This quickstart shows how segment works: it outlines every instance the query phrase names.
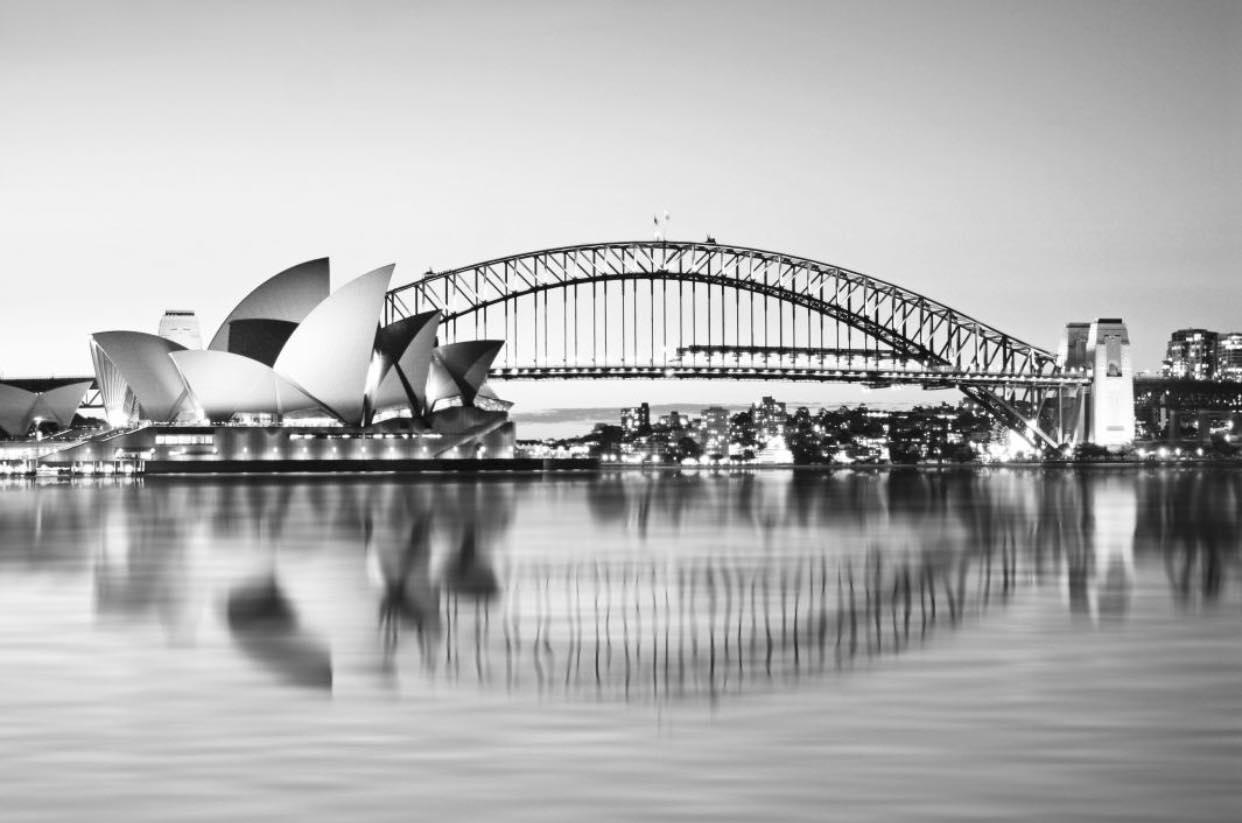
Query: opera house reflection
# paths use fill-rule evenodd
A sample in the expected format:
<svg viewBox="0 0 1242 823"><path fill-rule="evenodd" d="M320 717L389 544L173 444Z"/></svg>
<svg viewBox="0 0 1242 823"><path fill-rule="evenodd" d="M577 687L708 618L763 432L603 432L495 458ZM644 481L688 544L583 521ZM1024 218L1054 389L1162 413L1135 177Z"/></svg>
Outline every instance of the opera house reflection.
<svg viewBox="0 0 1242 823"><path fill-rule="evenodd" d="M1229 472L1160 470L1143 472L765 473L737 475L620 473L588 477L513 477L104 482L11 487L0 492L1 575L89 573L99 626L150 625L172 646L221 646L267 681L323 690L376 673L405 691L424 683L466 684L574 698L676 700L778 688L919 648L934 654L939 635L976 628L1017 598L1054 593L1074 623L1090 631L1128 619L1137 590L1157 579L1168 601L1183 611L1238 599L1241 475Z"/></svg>

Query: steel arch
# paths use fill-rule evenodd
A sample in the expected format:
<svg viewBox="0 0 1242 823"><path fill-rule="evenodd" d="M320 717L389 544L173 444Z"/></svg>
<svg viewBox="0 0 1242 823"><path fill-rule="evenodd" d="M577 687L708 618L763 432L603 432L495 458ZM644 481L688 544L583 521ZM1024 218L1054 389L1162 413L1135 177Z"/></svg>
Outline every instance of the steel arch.
<svg viewBox="0 0 1242 823"><path fill-rule="evenodd" d="M884 360L918 367L884 373L888 382L936 382L957 387L1035 443L1056 446L1063 440L1053 422L1040 418L1051 392L1083 383L1082 376L1062 374L1054 355L916 292L858 272L806 258L735 245L662 241L628 241L559 247L513 255L442 272L428 272L422 279L388 292L386 321L433 309L443 312L442 333L446 342L475 337L496 327L495 313L503 312L502 335L508 343L497 377L651 377L653 371L668 377L739 378L739 369L712 368L712 353L737 359L741 350L782 351L775 367L765 353L762 367L749 373L755 380L788 378L786 358L819 351L822 366L824 353L861 352L877 364ZM571 369L571 314L573 360L582 366L579 332L589 309L591 352L584 369ZM868 379L857 371L822 370L818 379ZM676 310L678 344L675 357L670 357L670 307ZM709 363L686 366L686 354L705 352ZM769 324L773 304L780 320L775 339ZM530 321L521 323L518 308L531 305ZM835 345L827 345L826 322L833 324ZM756 319L755 298L762 300L762 330ZM649 349L639 343L649 321ZM749 322L743 323L742 305L749 299ZM602 355L598 327L601 310L604 329ZM560 316L560 334L548 334ZM560 295L555 307L548 309L552 294ZM640 293L641 283L648 283L646 301ZM685 330L687 312L691 327L688 342ZM620 288L619 313L614 310ZM786 317L793 329L786 335Z"/></svg>

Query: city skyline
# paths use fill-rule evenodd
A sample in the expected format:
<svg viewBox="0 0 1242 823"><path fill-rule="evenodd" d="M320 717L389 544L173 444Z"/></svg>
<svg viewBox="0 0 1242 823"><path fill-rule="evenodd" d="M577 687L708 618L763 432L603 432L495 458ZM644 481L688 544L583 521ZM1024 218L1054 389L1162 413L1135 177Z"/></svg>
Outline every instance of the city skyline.
<svg viewBox="0 0 1242 823"><path fill-rule="evenodd" d="M394 283L487 258L565 243L650 236L651 215L669 209L668 237L748 244L847 266L928 295L1050 351L1066 322L1120 315L1132 328L1137 368L1158 369L1170 330L1191 326L1232 330L1242 249L1235 230L1239 216L1239 11L1234 4L901 4L874 11L851 5L784 5L777 12L741 4L506 8L467 12L394 4L265 4L260 7L0 2L0 97L16 126L0 134L0 256L9 290L0 337L0 369L7 376L88 372L87 334L98 328L151 328L168 308L194 309L206 330L223 321L228 296L267 272L324 253L342 273L397 262ZM562 407L578 388L544 385L526 403ZM739 385L736 403L754 395L756 386Z"/></svg>

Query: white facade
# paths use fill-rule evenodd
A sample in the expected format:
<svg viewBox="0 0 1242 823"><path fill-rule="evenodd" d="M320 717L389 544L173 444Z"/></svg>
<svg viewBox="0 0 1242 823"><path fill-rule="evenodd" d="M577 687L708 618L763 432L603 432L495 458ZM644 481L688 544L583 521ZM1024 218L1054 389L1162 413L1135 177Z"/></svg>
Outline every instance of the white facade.
<svg viewBox="0 0 1242 823"><path fill-rule="evenodd" d="M1087 345L1092 371L1090 410L1090 441L1102 446L1123 446L1133 443L1135 428L1133 373L1128 332L1125 325L1120 319L1098 319L1091 324Z"/></svg>
<svg viewBox="0 0 1242 823"><path fill-rule="evenodd" d="M159 336L176 343L188 349L201 349L203 345L199 322L195 312L186 310L167 310L162 317L158 329Z"/></svg>

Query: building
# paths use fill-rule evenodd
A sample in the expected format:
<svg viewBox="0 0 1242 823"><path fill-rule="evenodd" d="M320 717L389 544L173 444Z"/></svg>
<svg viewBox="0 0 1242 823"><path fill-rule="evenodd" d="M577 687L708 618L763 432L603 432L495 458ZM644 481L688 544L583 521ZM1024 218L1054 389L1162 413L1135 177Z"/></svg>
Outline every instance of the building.
<svg viewBox="0 0 1242 823"><path fill-rule="evenodd" d="M637 432L638 423L637 422L637 412L635 408L631 407L621 408L620 417L621 429L627 434L633 434Z"/></svg>
<svg viewBox="0 0 1242 823"><path fill-rule="evenodd" d="M785 403L776 401L771 396L764 396L760 403L752 406L752 415L755 432L758 439L761 443L777 438L784 438L787 415Z"/></svg>
<svg viewBox="0 0 1242 823"><path fill-rule="evenodd" d="M708 407L702 410L699 441L705 455L712 456L726 457L730 454L731 416L727 409L720 407Z"/></svg>
<svg viewBox="0 0 1242 823"><path fill-rule="evenodd" d="M1216 378L1218 341L1220 336L1215 332L1203 329L1190 328L1174 331L1169 340L1165 359L1162 365L1162 374L1166 377L1208 380Z"/></svg>
<svg viewBox="0 0 1242 823"><path fill-rule="evenodd" d="M1153 441L1183 442L1196 440L1201 445L1210 443L1215 435L1228 435L1227 441L1242 437L1242 381L1198 381L1152 376L1137 378L1135 385L1135 409L1140 422L1141 439Z"/></svg>
<svg viewBox="0 0 1242 823"><path fill-rule="evenodd" d="M182 310L167 310L161 319L158 329L158 335L187 349L201 349L203 345L199 322L194 311Z"/></svg>
<svg viewBox="0 0 1242 823"><path fill-rule="evenodd" d="M1221 333L1218 338L1216 359L1217 371L1216 375L1217 379L1231 381L1242 381L1242 332Z"/></svg>
<svg viewBox="0 0 1242 823"><path fill-rule="evenodd" d="M393 264L368 272L330 293L328 259L317 259L289 268L259 285L233 309L205 349L194 349L164 336L132 331L104 331L91 335L91 351L101 397L110 425L117 427L157 424L249 424L401 431L431 438L493 429L507 419L507 405L486 387L487 374L504 341L484 340L435 345L440 312L422 314L379 325Z"/></svg>
<svg viewBox="0 0 1242 823"><path fill-rule="evenodd" d="M1173 379L1242 381L1242 332L1220 333L1204 329L1191 328L1174 331L1168 341L1166 356L1162 364L1161 376Z"/></svg>
<svg viewBox="0 0 1242 823"><path fill-rule="evenodd" d="M629 435L647 433L651 431L650 408L648 403L644 402L635 407L628 407L621 409L620 417L622 430Z"/></svg>

